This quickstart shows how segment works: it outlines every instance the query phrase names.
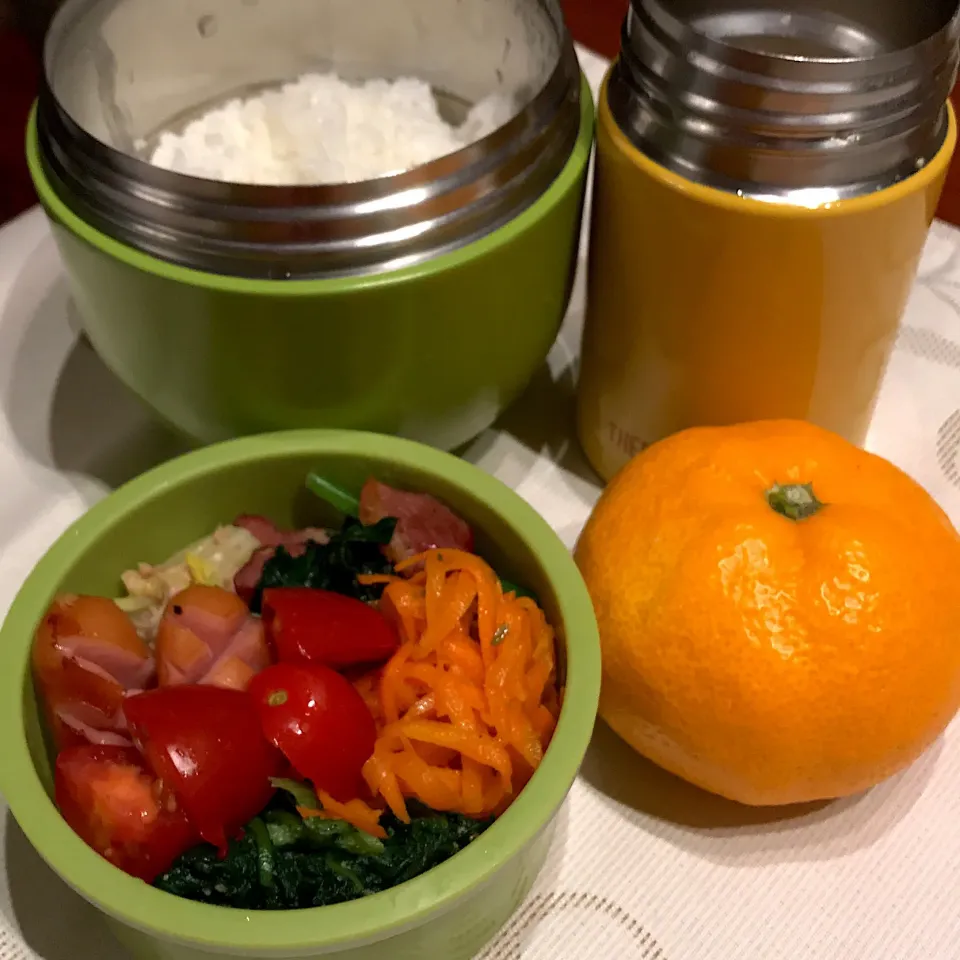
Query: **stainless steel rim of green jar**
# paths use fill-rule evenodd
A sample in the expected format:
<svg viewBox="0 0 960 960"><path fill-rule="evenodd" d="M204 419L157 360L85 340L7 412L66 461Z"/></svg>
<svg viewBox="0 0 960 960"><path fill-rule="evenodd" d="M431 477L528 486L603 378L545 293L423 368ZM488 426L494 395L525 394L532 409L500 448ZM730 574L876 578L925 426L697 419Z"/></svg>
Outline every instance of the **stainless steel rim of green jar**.
<svg viewBox="0 0 960 960"><path fill-rule="evenodd" d="M695 182L760 199L810 205L874 192L913 174L937 153L947 132L946 102L956 77L960 31L959 0L906 3L896 0L786 0L748 4L738 0L634 0L623 25L621 53L609 84L608 102L619 127L640 150L663 166Z"/></svg>
<svg viewBox="0 0 960 960"><path fill-rule="evenodd" d="M267 278L337 277L377 273L411 265L470 243L510 221L539 198L564 167L577 140L580 122L580 75L578 61L557 0L470 0L455 5L462 20L450 20L429 0L204 0L177 26L166 6L150 0L65 0L48 32L37 122L40 157L56 192L78 215L110 237L171 263L227 275ZM404 173L356 183L285 187L227 183L186 176L155 167L138 156L136 141L179 114L238 92L275 83L314 69L333 69L358 79L414 73L467 103L482 97L499 83L521 91L522 109L508 124L460 151ZM190 102L191 91L164 113L156 92L166 66L162 51L168 48L172 87L183 87L182 77L198 76L203 93ZM136 89L154 126L137 129ZM441 32L470 28L478 39L470 46ZM343 69L334 58L346 48L354 59ZM332 31L337 45L323 47ZM256 44L256 57L242 43Z"/></svg>

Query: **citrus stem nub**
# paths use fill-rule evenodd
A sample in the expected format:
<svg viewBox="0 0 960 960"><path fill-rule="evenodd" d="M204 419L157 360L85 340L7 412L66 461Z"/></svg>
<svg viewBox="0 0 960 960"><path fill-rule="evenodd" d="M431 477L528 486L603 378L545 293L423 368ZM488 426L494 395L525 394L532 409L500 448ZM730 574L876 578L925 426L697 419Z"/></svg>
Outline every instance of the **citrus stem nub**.
<svg viewBox="0 0 960 960"><path fill-rule="evenodd" d="M765 494L767 501L771 508L790 520L797 521L806 519L817 513L825 504L818 500L813 491L812 484L774 484Z"/></svg>

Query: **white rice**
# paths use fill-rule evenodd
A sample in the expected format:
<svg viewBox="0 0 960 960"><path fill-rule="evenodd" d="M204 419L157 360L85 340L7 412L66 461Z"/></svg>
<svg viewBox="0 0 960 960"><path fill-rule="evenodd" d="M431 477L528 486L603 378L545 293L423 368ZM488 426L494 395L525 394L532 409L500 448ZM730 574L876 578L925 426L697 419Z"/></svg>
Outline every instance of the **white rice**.
<svg viewBox="0 0 960 960"><path fill-rule="evenodd" d="M268 91L245 100L234 99L189 123L180 133L162 132L150 159L153 164L177 172L208 179L257 184L294 185L354 182L404 171L456 151L490 133L511 119L516 111L512 97L496 93L475 104L460 127L452 127L441 118L430 86L419 79L375 80L353 85L332 74L307 74L277 90Z"/></svg>

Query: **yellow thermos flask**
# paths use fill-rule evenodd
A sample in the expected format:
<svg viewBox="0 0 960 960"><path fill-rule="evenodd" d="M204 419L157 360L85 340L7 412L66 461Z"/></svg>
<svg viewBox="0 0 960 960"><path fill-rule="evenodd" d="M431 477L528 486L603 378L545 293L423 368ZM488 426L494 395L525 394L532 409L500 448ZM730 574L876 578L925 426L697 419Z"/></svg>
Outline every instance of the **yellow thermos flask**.
<svg viewBox="0 0 960 960"><path fill-rule="evenodd" d="M589 460L605 480L649 443L686 427L782 417L809 419L861 445L956 142L955 120L947 99L956 75L960 29L957 0L906 3L902 0L787 0L772 4L725 0L633 0L623 28L622 52L606 77L600 96L586 315L578 399L578 433Z"/></svg>

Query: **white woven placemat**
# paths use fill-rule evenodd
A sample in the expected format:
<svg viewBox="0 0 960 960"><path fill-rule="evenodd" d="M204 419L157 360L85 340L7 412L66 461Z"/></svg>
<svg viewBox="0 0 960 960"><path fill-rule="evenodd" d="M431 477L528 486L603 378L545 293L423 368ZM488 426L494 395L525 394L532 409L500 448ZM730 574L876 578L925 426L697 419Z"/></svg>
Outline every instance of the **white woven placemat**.
<svg viewBox="0 0 960 960"><path fill-rule="evenodd" d="M956 726L905 774L862 796L792 818L741 808L694 790L636 757L601 727L564 811L549 862L533 893L482 960L959 960L960 944L960 727ZM117 483L176 451L76 337L55 251L41 216L36 211L0 231L0 615L37 557L70 521ZM933 230L879 405L869 446L895 461L925 485L960 524L960 232L939 223ZM472 446L468 457L519 490L572 545L599 490L569 433L583 293L581 276L564 332L523 401ZM0 960L124 960L96 913L61 883L38 858L0 805ZM605 64L587 53L582 62L595 86Z"/></svg>

